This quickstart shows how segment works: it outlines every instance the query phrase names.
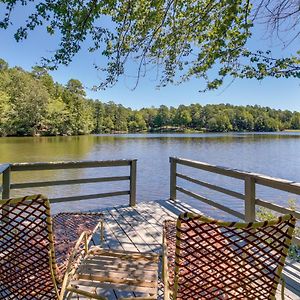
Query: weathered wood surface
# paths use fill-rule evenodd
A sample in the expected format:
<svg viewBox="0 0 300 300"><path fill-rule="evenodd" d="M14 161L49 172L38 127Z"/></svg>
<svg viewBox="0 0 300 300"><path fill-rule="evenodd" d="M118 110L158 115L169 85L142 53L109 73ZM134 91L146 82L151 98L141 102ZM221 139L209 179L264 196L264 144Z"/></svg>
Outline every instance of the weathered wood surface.
<svg viewBox="0 0 300 300"><path fill-rule="evenodd" d="M174 157L170 157L170 199L174 200L177 199L177 191L207 204L247 222L254 222L256 218L257 205L263 207L280 214L293 214L300 221L300 211L284 207L256 197L256 189L257 185L260 185L283 191L300 195L300 183L295 182L279 178L272 177L256 173L227 168L196 161ZM233 178L244 181L244 194L194 178L176 171L178 165L180 165L213 173ZM207 198L197 193L187 189L183 186L177 186L177 177L184 180L220 193L243 200L245 205L244 214L234 210L215 201ZM294 243L300 246L300 238L293 238L293 243Z"/></svg>
<svg viewBox="0 0 300 300"><path fill-rule="evenodd" d="M0 164L0 174L1 174L8 168L9 168L10 165L8 164Z"/></svg>
<svg viewBox="0 0 300 300"><path fill-rule="evenodd" d="M204 203L221 210L226 212L238 218L243 219L245 218L245 215L228 207L221 204L213 201L203 196L186 189L182 187L177 186L176 189L182 193L193 198L201 201Z"/></svg>
<svg viewBox="0 0 300 300"><path fill-rule="evenodd" d="M177 199L176 194L176 190L208 204L212 206L216 206L215 202L197 195L192 192L177 186L176 181L177 177L193 183L207 188L245 201L245 217L239 216L238 217L249 222L255 220L255 212L256 205L258 205L283 214L293 214L298 219L300 219L300 211L295 211L269 202L262 199L259 199L255 197L256 184L265 186L279 190L300 195L300 183L295 182L279 178L275 178L260 174L222 167L201 162L178 158L174 157L170 157L171 172L170 189L170 199ZM245 193L243 194L212 184L200 180L180 173L175 172L177 164L186 166L222 175L240 180L244 180L245 188ZM218 207L228 213L237 216L235 212L232 213L228 211L226 207ZM209 204L207 200L211 201Z"/></svg>
<svg viewBox="0 0 300 300"><path fill-rule="evenodd" d="M69 185L78 184L93 183L104 182L121 181L128 180L131 178L128 176L115 176L113 177L92 178L77 179L67 180L46 181L38 182L33 182L19 183L11 184L10 188L13 189L18 189L36 187L45 187L52 186Z"/></svg>
<svg viewBox="0 0 300 300"><path fill-rule="evenodd" d="M132 160L130 166L130 194L129 205L131 206L135 206L136 204L136 187L137 169L137 160Z"/></svg>
<svg viewBox="0 0 300 300"><path fill-rule="evenodd" d="M173 161L182 165L195 168L222 175L242 180L244 180L249 177L253 178L257 184L266 186L288 192L300 195L300 183L280 178L277 178L265 175L252 172L248 172L239 170L210 164L202 162L185 159L174 157L170 157L170 161Z"/></svg>
<svg viewBox="0 0 300 300"><path fill-rule="evenodd" d="M129 166L132 160L126 159L116 160L94 161L67 161L45 162L35 162L15 163L11 164L12 171L23 171L44 170L48 170L67 169L90 168L102 167L125 166Z"/></svg>
<svg viewBox="0 0 300 300"><path fill-rule="evenodd" d="M2 199L6 199L10 197L10 182L11 178L10 173L10 165L6 164L4 169L0 170L0 175L2 172L2 188L1 186Z"/></svg>
<svg viewBox="0 0 300 300"><path fill-rule="evenodd" d="M162 225L164 220L169 219L175 219L179 213L186 211L199 212L183 202L168 200L166 201L160 201L140 203L134 207L116 207L104 210L105 227L104 242L104 246L108 248L117 249L128 251L149 252L153 252L160 253L161 249L162 233ZM290 300L300 299L300 264L288 262L285 269L286 281L287 286L285 290L285 299ZM136 296L139 294L124 292L119 292L112 289L105 292L108 299L116 300L121 296ZM159 299L162 299L163 291L159 290ZM94 242L100 243L99 235ZM279 290L277 299L281 299ZM104 291L99 288L99 293ZM78 299L87 299L81 298Z"/></svg>
<svg viewBox="0 0 300 300"><path fill-rule="evenodd" d="M76 272L75 277L70 284L76 290L78 288L86 292L86 286L93 287L94 289L93 293L98 293L96 289L106 287L122 293L130 291L135 294L149 299L157 299L157 288L158 264L159 256L155 254L144 254L121 250L104 250L98 247L92 247L90 252L85 259Z"/></svg>
<svg viewBox="0 0 300 300"><path fill-rule="evenodd" d="M241 193L236 192L213 184L208 183L204 181L191 177L180 173L176 173L176 175L177 177L185 180L196 184L207 188L236 198L243 200L245 200L245 195Z"/></svg>
<svg viewBox="0 0 300 300"><path fill-rule="evenodd" d="M100 193L94 194L90 194L75 196L60 197L56 198L51 198L49 199L50 203L58 203L65 202L70 201L68 202L74 201L78 201L90 199L95 199L108 197L112 197L124 195L130 195L130 191L114 191L116 192Z"/></svg>
<svg viewBox="0 0 300 300"><path fill-rule="evenodd" d="M137 159L123 159L121 160L89 161L69 161L47 162L35 162L17 163L2 165L0 165L0 176L3 172L2 180L3 184L0 187L0 192L2 192L2 199L9 198L11 189L18 189L33 188L68 185L98 183L122 181L129 181L129 190L116 191L100 193L53 198L49 198L51 203L56 203L74 201L78 201L90 199L95 199L107 197L113 197L125 195L129 195L129 202L130 206L134 206L136 203L136 187ZM106 177L71 179L47 181L21 182L15 183L10 183L10 174L14 172L27 171L59 170L63 169L67 170L71 169L117 167L129 167L130 172L129 176L112 176Z"/></svg>
<svg viewBox="0 0 300 300"><path fill-rule="evenodd" d="M280 213L283 214L292 214L298 219L300 219L300 212L281 206L277 204L271 203L267 201L260 199L256 199L255 202L258 205L269 209Z"/></svg>

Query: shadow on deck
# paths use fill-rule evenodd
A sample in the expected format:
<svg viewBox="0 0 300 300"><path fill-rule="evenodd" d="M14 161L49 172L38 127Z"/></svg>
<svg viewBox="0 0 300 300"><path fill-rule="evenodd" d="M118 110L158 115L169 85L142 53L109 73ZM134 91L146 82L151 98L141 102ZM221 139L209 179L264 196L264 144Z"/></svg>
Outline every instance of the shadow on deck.
<svg viewBox="0 0 300 300"><path fill-rule="evenodd" d="M164 200L159 201L145 202L140 203L134 207L120 206L112 208L108 208L104 210L105 228L104 247L130 251L151 252L161 253L162 231L162 225L164 220L169 219L175 219L177 215L184 211L200 212L190 206L180 201ZM285 268L286 287L285 292L285 299L300 299L300 264L288 261ZM136 296L134 293L130 294L125 291L121 293L114 290L106 290L105 295L108 299L115 300L123 296ZM159 299L163 298L162 288L159 292ZM281 299L280 290L279 286L277 299ZM100 243L99 235L94 242ZM102 292L100 287L99 293Z"/></svg>

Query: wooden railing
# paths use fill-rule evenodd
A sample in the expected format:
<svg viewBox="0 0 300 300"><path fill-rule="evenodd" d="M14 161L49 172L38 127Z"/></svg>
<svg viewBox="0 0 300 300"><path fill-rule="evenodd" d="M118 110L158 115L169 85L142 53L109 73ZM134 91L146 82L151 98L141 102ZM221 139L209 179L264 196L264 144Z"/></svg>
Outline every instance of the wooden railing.
<svg viewBox="0 0 300 300"><path fill-rule="evenodd" d="M10 192L10 164L3 164L1 165L0 166L0 175L2 175L2 185L0 185L0 191L2 195L2 199L6 199L9 198Z"/></svg>
<svg viewBox="0 0 300 300"><path fill-rule="evenodd" d="M300 220L300 212L278 205L256 197L256 185L260 185L295 194L300 195L300 183L296 183L291 181L271 177L259 174L230 169L201 162L178 158L174 157L170 157L170 199L174 200L177 199L177 191L182 193L248 222L256 220L256 215L257 205L282 214L293 214L296 218ZM17 163L0 165L0 175L2 175L2 184L1 191L3 200L10 197L10 191L16 189L83 184L107 182L129 181L129 190L115 191L101 193L53 198L49 200L53 203L110 197L125 195L129 195L129 205L133 207L136 203L136 174L137 160L114 160L112 161L81 161L40 163ZM130 171L128 176L115 176L105 177L72 179L49 181L41 181L14 183L11 182L11 174L14 172L73 169L111 167L119 167L121 166L130 166ZM245 181L244 182L244 193L240 193L235 191L200 180L178 172L176 166L181 165L213 173ZM245 202L245 209L243 213L216 202L177 184L177 178L187 181L241 200ZM300 238L295 238L296 243L300 245Z"/></svg>
<svg viewBox="0 0 300 300"><path fill-rule="evenodd" d="M0 176L2 173L2 199L6 199L10 197L10 191L14 189L34 188L41 187L59 186L79 184L84 184L106 182L129 181L129 190L115 191L103 193L79 195L66 197L50 198L50 203L56 203L70 201L76 201L90 199L95 199L107 197L111 197L125 195L129 195L129 206L135 206L136 202L136 182L137 160L122 160L100 161L75 161L59 162L25 163L17 163L0 165ZM11 180L11 173L16 172L33 171L56 170L91 168L112 167L121 167L124 166L130 166L129 176L118 176L106 177L88 178L72 179L49 181L38 181L32 182L12 183Z"/></svg>
<svg viewBox="0 0 300 300"><path fill-rule="evenodd" d="M170 200L177 200L177 191L223 211L248 222L256 221L256 216L257 206L260 206L282 214L293 214L300 221L300 212L278 205L256 197L256 185L259 185L295 194L300 195L300 183L296 183L291 181L267 176L255 173L241 171L209 164L202 162L195 161L174 157L170 157ZM237 179L244 181L244 193L239 193L235 191L222 187L188 176L177 171L177 165L181 165L209 172ZM244 213L234 210L222 204L218 203L199 194L177 185L177 177L195 184L224 194L245 201L245 208ZM294 238L294 242L300 245L300 238Z"/></svg>

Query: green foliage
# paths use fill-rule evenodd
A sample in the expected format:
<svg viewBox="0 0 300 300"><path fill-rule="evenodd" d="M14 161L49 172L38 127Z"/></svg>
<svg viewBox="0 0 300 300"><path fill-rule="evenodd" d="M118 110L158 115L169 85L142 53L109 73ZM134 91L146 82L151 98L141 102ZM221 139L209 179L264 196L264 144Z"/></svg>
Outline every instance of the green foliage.
<svg viewBox="0 0 300 300"><path fill-rule="evenodd" d="M261 132L268 131L279 131L282 126L280 120L272 118L266 113L264 113L260 115L255 119L254 130L257 131Z"/></svg>
<svg viewBox="0 0 300 300"><path fill-rule="evenodd" d="M6 71L7 70L9 66L7 62L2 59L0 59L0 71Z"/></svg>
<svg viewBox="0 0 300 300"><path fill-rule="evenodd" d="M234 130L237 131L253 131L254 127L254 118L252 114L246 110L244 109L238 109L233 116L233 120L231 122Z"/></svg>
<svg viewBox="0 0 300 300"><path fill-rule="evenodd" d="M0 137L1 135L4 136L10 134L11 130L11 125L12 127L11 121L14 114L14 109L12 104L10 101L9 95L6 93L2 91L0 91Z"/></svg>
<svg viewBox="0 0 300 300"><path fill-rule="evenodd" d="M296 114L295 112L291 119L291 128L294 129L300 129L300 114L298 111Z"/></svg>
<svg viewBox="0 0 300 300"><path fill-rule="evenodd" d="M286 110L275 110L268 107L252 106L243 107L226 104L210 105L201 106L201 104L181 105L177 108L162 105L158 108L153 107L134 110L112 102L104 103L98 100L87 99L83 85L79 80L73 79L69 80L66 86L54 82L52 78L44 68L34 67L30 73L18 68L9 68L5 61L0 60L0 65L7 66L0 69L0 136L15 135L76 135L94 133L134 132L169 130L186 131L206 131L217 132L240 131L275 131L287 129L300 129L300 113Z"/></svg>
<svg viewBox="0 0 300 300"><path fill-rule="evenodd" d="M139 112L135 112L131 118L131 121L129 121L128 128L130 132L136 132L143 131L147 129L146 123L144 119L142 114Z"/></svg>
<svg viewBox="0 0 300 300"><path fill-rule="evenodd" d="M174 120L174 125L186 127L192 122L192 118L189 109L183 105L180 105L176 111L175 109Z"/></svg>
<svg viewBox="0 0 300 300"><path fill-rule="evenodd" d="M276 216L273 211L263 207L259 207L259 208L256 213L256 216L258 220L262 221L267 220L271 220L275 218L276 218ZM289 254L288 252L289 257L299 262L300 262L300 247L294 244L292 244L289 249ZM288 199L288 208L294 211L296 210L296 200L294 199ZM300 237L300 227L296 225L293 236Z"/></svg>
<svg viewBox="0 0 300 300"><path fill-rule="evenodd" d="M273 219L277 217L276 216L272 211L268 209L263 207L259 207L256 213L257 219L260 221L266 221L264 220L268 221Z"/></svg>
<svg viewBox="0 0 300 300"><path fill-rule="evenodd" d="M260 80L268 76L277 77L300 77L300 61L299 52L287 57L274 57L270 51L250 50L246 47L246 43L251 36L252 22L256 21L257 11L264 7L266 11L262 13L263 17L269 17L272 28L279 30L286 19L290 21L291 26L281 32L292 31L298 25L297 18L299 10L297 5L285 5L284 1L274 1L270 4L265 1L234 0L160 0L156 1L150 0L129 1L121 0L108 1L40 0L2 0L3 12L0 16L0 29L7 29L10 25L18 26L14 36L17 41L26 39L31 31L40 26L50 35L56 35L60 40L58 47L53 56L42 60L44 65L51 69L57 68L59 64L68 65L84 45L91 52L97 52L107 59L107 65L95 67L106 73L106 77L97 87L102 88L113 85L126 70L130 58L136 61L136 72L137 84L147 65L156 66L159 71L159 85L164 86L170 83L185 81L193 77L205 79L206 85L204 90L215 89L222 85L224 77L253 78ZM14 10L23 9L26 5L30 6L30 14L14 21L13 14ZM215 71L213 76L210 71L213 67Z"/></svg>
<svg viewBox="0 0 300 300"><path fill-rule="evenodd" d="M46 127L45 133L49 135L55 135L66 134L71 133L71 128L69 128L69 112L67 109L66 105L62 100L61 98L57 98L48 103L45 124L45 129Z"/></svg>
<svg viewBox="0 0 300 300"><path fill-rule="evenodd" d="M208 120L207 125L209 131L220 132L225 132L230 131L232 130L232 126L231 124L228 116L223 114L217 114Z"/></svg>
<svg viewBox="0 0 300 300"><path fill-rule="evenodd" d="M108 115L107 117L105 117L104 121L105 127L104 132L109 133L111 133L114 129L114 124L112 120Z"/></svg>
<svg viewBox="0 0 300 300"><path fill-rule="evenodd" d="M85 96L86 95L84 89L84 88L82 84L79 80L75 79L70 79L68 82L66 87L69 92L75 95L81 96Z"/></svg>
<svg viewBox="0 0 300 300"><path fill-rule="evenodd" d="M14 107L14 112L11 118L12 125L11 126L12 133L19 135L34 135L43 129L43 119L46 113L46 109L50 98L49 94L42 84L42 83L34 79L29 73L17 68L13 68L8 70L9 79L5 88L3 91L9 95L11 105Z"/></svg>
<svg viewBox="0 0 300 300"><path fill-rule="evenodd" d="M170 124L170 112L168 107L164 105L161 105L157 111L156 115L154 119L154 127L162 127L167 125Z"/></svg>

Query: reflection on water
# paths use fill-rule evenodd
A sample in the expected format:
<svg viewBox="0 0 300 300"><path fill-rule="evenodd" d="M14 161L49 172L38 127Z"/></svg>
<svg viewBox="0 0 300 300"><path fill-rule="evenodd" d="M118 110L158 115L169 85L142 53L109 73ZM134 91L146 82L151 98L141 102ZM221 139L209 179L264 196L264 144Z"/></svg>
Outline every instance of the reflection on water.
<svg viewBox="0 0 300 300"><path fill-rule="evenodd" d="M254 133L216 134L210 133L208 134L137 134L115 135L98 135L67 137L36 137L0 138L0 162L21 162L75 160L99 160L129 158L138 158L138 184L137 195L138 201L144 201L168 198L169 170L168 156L175 156L202 161L218 165L251 171L288 179L300 182L300 133L280 133L260 134ZM84 169L18 173L13 176L13 181L32 181L90 177L128 174L126 168ZM27 193L40 192L53 196L70 194L74 195L85 193L89 194L104 191L128 189L128 183L123 183L101 183L63 187L55 187L40 189L28 189ZM56 205L54 209L89 209L127 203L127 197L111 199L103 199ZM243 184L238 180L225 178L219 175L212 174L186 168L187 173L206 181L219 184L243 193ZM221 195L179 180L180 185L237 209L242 210L243 206L240 200ZM264 188L258 188L258 196L285 205L288 198L296 198L295 196ZM187 200L192 204L214 216L216 212L194 200ZM188 199L182 195L178 194L178 199ZM111 175L113 169L115 173Z"/></svg>

